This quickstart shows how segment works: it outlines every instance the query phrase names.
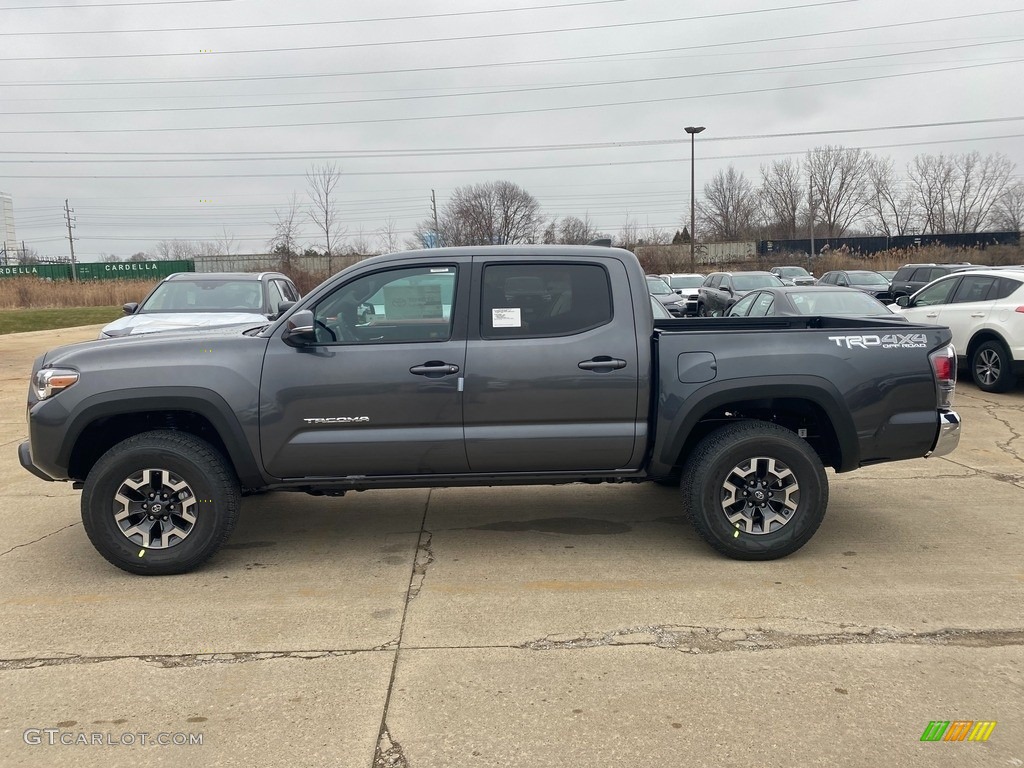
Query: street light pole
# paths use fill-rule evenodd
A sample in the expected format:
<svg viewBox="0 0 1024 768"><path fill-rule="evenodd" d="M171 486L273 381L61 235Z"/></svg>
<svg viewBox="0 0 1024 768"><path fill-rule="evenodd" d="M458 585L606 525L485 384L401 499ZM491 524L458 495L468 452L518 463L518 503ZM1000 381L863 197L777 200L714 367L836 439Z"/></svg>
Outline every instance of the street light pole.
<svg viewBox="0 0 1024 768"><path fill-rule="evenodd" d="M695 135L705 130L703 126L689 126L684 129L691 138L691 183L690 228L690 273L696 273L695 262L695 169L694 165L695 157Z"/></svg>

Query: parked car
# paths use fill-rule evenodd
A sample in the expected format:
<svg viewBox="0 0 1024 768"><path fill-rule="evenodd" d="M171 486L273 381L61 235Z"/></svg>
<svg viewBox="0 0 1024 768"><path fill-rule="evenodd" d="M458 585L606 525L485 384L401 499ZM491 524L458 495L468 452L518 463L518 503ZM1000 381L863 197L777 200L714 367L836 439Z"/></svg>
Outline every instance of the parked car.
<svg viewBox="0 0 1024 768"><path fill-rule="evenodd" d="M101 331L99 339L191 328L204 328L239 324L262 325L277 317L282 310L300 299L300 294L292 281L284 275L276 272L256 273L175 273L163 279L141 303L127 303L122 307L126 316L107 324Z"/></svg>
<svg viewBox="0 0 1024 768"><path fill-rule="evenodd" d="M808 315L850 317L874 317L904 322L904 318L873 297L857 289L833 287L806 287L788 286L781 288L771 288L749 293L727 312L727 316L751 317L764 316L804 316Z"/></svg>
<svg viewBox="0 0 1024 768"><path fill-rule="evenodd" d="M964 261L959 263L940 264L930 263L917 263L907 264L900 268L890 280L890 294L893 302L901 296L908 296L913 294L938 278L961 271L972 269L976 266Z"/></svg>
<svg viewBox="0 0 1024 768"><path fill-rule="evenodd" d="M243 491L290 491L335 496L366 489L537 484L667 482L680 484L680 504L710 547L737 560L770 560L791 554L809 541L826 514L830 465L839 474L884 462L948 454L960 440L960 416L951 408L956 386L949 330L931 325L911 326L883 346L890 324L874 318L786 318L752 318L652 323L643 270L632 252L610 247L530 245L430 249L368 258L334 275L267 327L210 329L199 344L192 331L65 345L36 359L27 396L28 439L17 447L20 465L42 480L71 482L80 488L83 529L103 558L129 572L151 575L181 573L202 565L228 538L238 519ZM540 308L526 294L508 297L535 277L554 295ZM362 321L354 310L380 293L384 311Z"/></svg>
<svg viewBox="0 0 1024 768"><path fill-rule="evenodd" d="M750 291L770 287L782 287L784 284L780 278L769 272L749 271L732 273L718 272L709 275L699 289L697 314L706 317L715 317L724 315L736 302Z"/></svg>
<svg viewBox="0 0 1024 768"><path fill-rule="evenodd" d="M1002 392L1011 389L1024 371L1024 269L977 269L959 271L940 278L909 297L901 296L897 301L898 311L912 322L935 324L950 327L959 362L969 367L974 383L985 392Z"/></svg>
<svg viewBox="0 0 1024 768"><path fill-rule="evenodd" d="M781 279L784 284L798 286L815 285L817 282L812 273L800 266L782 266L778 267L774 267L769 271Z"/></svg>
<svg viewBox="0 0 1024 768"><path fill-rule="evenodd" d="M650 297L650 301L652 309L652 313L655 320L664 319L670 319L674 317L657 298L652 295Z"/></svg>
<svg viewBox="0 0 1024 768"><path fill-rule="evenodd" d="M674 317L685 317L687 300L672 290L667 282L658 275L645 275L648 290L651 295L663 304L666 310Z"/></svg>
<svg viewBox="0 0 1024 768"><path fill-rule="evenodd" d="M704 282L705 276L701 274L689 273L667 273L659 276L666 281L672 289L686 300L685 311L687 315L693 316L697 315L697 305L700 285Z"/></svg>
<svg viewBox="0 0 1024 768"><path fill-rule="evenodd" d="M818 281L818 285L825 286L830 285L855 288L869 294L881 301L891 301L890 282L877 272L869 270L837 270L825 273Z"/></svg>

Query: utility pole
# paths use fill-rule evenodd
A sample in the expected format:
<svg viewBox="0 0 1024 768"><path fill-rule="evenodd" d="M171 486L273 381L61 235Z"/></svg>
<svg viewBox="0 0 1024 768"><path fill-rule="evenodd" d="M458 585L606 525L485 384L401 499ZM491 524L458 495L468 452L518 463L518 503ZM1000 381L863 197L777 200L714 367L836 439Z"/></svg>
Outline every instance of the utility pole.
<svg viewBox="0 0 1024 768"><path fill-rule="evenodd" d="M74 249L74 238L72 232L74 220L71 215L74 211L69 208L69 202L66 198L65 205L65 214L70 248L71 264L71 276L73 282L77 282L77 270Z"/></svg>
<svg viewBox="0 0 1024 768"><path fill-rule="evenodd" d="M685 132L691 136L691 183L690 226L690 273L696 272L695 259L695 135L705 130L704 126L689 126L684 128Z"/></svg>
<svg viewBox="0 0 1024 768"><path fill-rule="evenodd" d="M808 270L809 272L815 252L814 229L814 221L815 215L813 199L813 180L812 171L809 165L808 170L808 180L809 184L808 189L809 220L810 238L810 253L808 259Z"/></svg>
<svg viewBox="0 0 1024 768"><path fill-rule="evenodd" d="M434 189L431 189L431 202L433 215L435 239L435 247L440 247L440 237L437 211L436 198Z"/></svg>

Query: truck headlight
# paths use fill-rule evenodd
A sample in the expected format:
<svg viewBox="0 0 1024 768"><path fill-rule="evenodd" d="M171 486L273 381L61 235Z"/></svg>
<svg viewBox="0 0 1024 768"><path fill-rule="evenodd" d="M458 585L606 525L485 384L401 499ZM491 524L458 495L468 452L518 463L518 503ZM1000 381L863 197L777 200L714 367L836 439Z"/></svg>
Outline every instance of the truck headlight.
<svg viewBox="0 0 1024 768"><path fill-rule="evenodd" d="M33 383L36 396L39 400L44 400L69 387L78 381L79 373L73 370L58 368L48 368L37 371Z"/></svg>

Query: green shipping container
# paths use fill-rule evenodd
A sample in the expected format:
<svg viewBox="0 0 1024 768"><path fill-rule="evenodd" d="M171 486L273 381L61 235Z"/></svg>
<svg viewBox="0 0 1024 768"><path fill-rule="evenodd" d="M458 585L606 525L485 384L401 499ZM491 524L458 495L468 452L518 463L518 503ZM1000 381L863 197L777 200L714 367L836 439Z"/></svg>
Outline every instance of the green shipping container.
<svg viewBox="0 0 1024 768"><path fill-rule="evenodd" d="M50 280L70 280L70 265L62 264L38 264L36 265L0 265L0 278L27 277L35 277Z"/></svg>
<svg viewBox="0 0 1024 768"><path fill-rule="evenodd" d="M82 263L77 265L78 276L80 280L103 280L120 279L143 280L156 280L178 272L194 272L194 262L190 260L176 260L170 261L92 263Z"/></svg>
<svg viewBox="0 0 1024 768"><path fill-rule="evenodd" d="M193 260L175 260L171 261L80 263L76 266L79 281L120 279L143 280L157 280L177 272L195 272ZM71 264L57 264L20 265L0 266L0 278L27 276L50 280L71 280Z"/></svg>

